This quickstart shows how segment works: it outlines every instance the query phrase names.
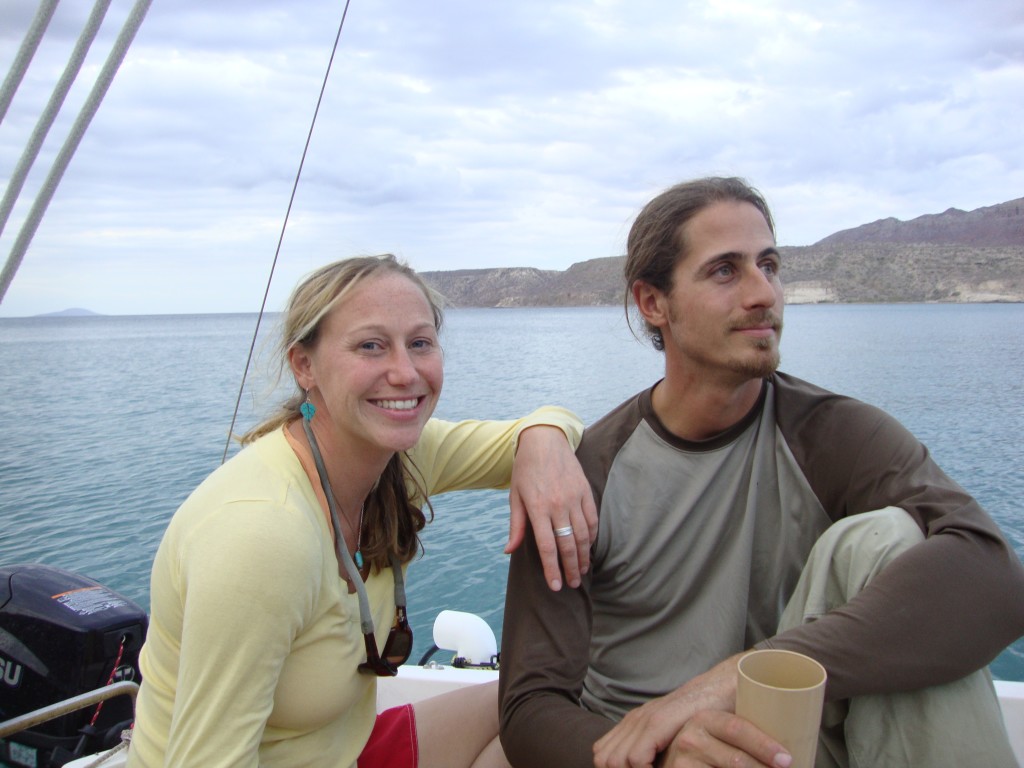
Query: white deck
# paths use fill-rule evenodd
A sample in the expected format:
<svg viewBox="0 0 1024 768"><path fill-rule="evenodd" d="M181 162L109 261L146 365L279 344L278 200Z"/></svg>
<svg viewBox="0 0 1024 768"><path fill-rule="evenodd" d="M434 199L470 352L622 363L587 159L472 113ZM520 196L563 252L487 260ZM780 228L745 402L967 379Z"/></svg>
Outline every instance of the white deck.
<svg viewBox="0 0 1024 768"><path fill-rule="evenodd" d="M468 685L483 683L497 679L497 671L457 669L449 667L429 668L407 665L401 668L399 676L395 678L380 678L378 688L378 710L408 702L414 702ZM996 686L1011 742L1020 765L1024 768L1024 682L1008 682L996 681ZM124 768L126 753L122 752L102 764L104 768ZM95 759L95 755L68 763L64 768L87 768Z"/></svg>
<svg viewBox="0 0 1024 768"><path fill-rule="evenodd" d="M413 702L463 686L497 679L497 672L455 669L450 667L431 669L407 665L402 667L398 678L382 678L378 683L378 711L407 702ZM1024 682L1012 682L996 681L995 685L1002 709L1010 740L1019 764L1024 768Z"/></svg>
<svg viewBox="0 0 1024 768"><path fill-rule="evenodd" d="M1024 767L1024 682L1014 682L996 681L995 685L1002 709L1010 740L1019 764Z"/></svg>

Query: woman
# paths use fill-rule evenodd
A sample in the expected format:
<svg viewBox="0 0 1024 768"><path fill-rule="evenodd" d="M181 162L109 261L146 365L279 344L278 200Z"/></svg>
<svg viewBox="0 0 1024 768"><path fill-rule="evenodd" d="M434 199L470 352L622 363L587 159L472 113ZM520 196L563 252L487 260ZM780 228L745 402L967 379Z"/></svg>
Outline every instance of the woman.
<svg viewBox="0 0 1024 768"><path fill-rule="evenodd" d="M475 686L435 702L384 712L375 730L376 674L390 674L411 650L402 586L404 566L415 556L429 494L467 488L512 486L513 523L510 547L522 536L522 505L529 511L539 545L548 549L553 566L555 541L570 583L584 570L596 516L588 488L572 454L582 424L568 411L548 407L518 421L449 423L430 419L442 387L441 313L428 288L412 270L388 256L345 260L323 268L298 285L285 312L282 348L299 390L279 413L244 437L247 447L203 482L174 515L157 553L152 573L150 630L141 658L143 678L129 760L130 766L357 766L507 766L497 741L497 695L495 685Z"/></svg>

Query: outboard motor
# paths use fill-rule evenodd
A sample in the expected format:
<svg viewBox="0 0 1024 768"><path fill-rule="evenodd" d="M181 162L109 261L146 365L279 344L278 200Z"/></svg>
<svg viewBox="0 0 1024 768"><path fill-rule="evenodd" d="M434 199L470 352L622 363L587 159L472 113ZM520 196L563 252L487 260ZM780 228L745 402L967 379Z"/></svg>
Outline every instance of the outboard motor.
<svg viewBox="0 0 1024 768"><path fill-rule="evenodd" d="M148 616L138 605L89 578L55 568L35 564L0 567L0 722L121 680L141 682L137 659L148 627ZM78 757L117 745L121 730L129 725L133 714L130 697L121 696L104 701L98 713L95 706L76 711L0 740L0 763L19 768L53 768Z"/></svg>

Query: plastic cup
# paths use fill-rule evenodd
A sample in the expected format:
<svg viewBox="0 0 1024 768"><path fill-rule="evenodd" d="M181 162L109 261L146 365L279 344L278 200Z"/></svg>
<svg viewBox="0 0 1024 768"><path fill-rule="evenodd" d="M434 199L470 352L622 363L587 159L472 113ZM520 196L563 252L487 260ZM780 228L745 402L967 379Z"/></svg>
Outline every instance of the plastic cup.
<svg viewBox="0 0 1024 768"><path fill-rule="evenodd" d="M802 654L784 650L756 650L743 655L738 664L736 714L748 720L781 743L793 757L792 768L813 768L818 740L827 675L825 669L816 661Z"/></svg>

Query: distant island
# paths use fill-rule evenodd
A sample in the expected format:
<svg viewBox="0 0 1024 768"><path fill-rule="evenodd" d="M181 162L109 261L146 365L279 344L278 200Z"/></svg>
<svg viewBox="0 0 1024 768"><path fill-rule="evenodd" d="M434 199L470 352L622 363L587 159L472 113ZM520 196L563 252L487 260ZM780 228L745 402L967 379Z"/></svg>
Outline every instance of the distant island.
<svg viewBox="0 0 1024 768"><path fill-rule="evenodd" d="M817 303L1024 302L1024 197L1003 203L966 212L955 208L905 221L888 218L836 233L810 246L781 246L786 303ZM623 304L623 256L610 256L577 263L562 271L520 267L422 272L423 278L455 307L602 306Z"/></svg>
<svg viewBox="0 0 1024 768"><path fill-rule="evenodd" d="M99 316L99 314L90 310L82 308L69 308L64 310L36 315L36 317L71 317L94 316Z"/></svg>

